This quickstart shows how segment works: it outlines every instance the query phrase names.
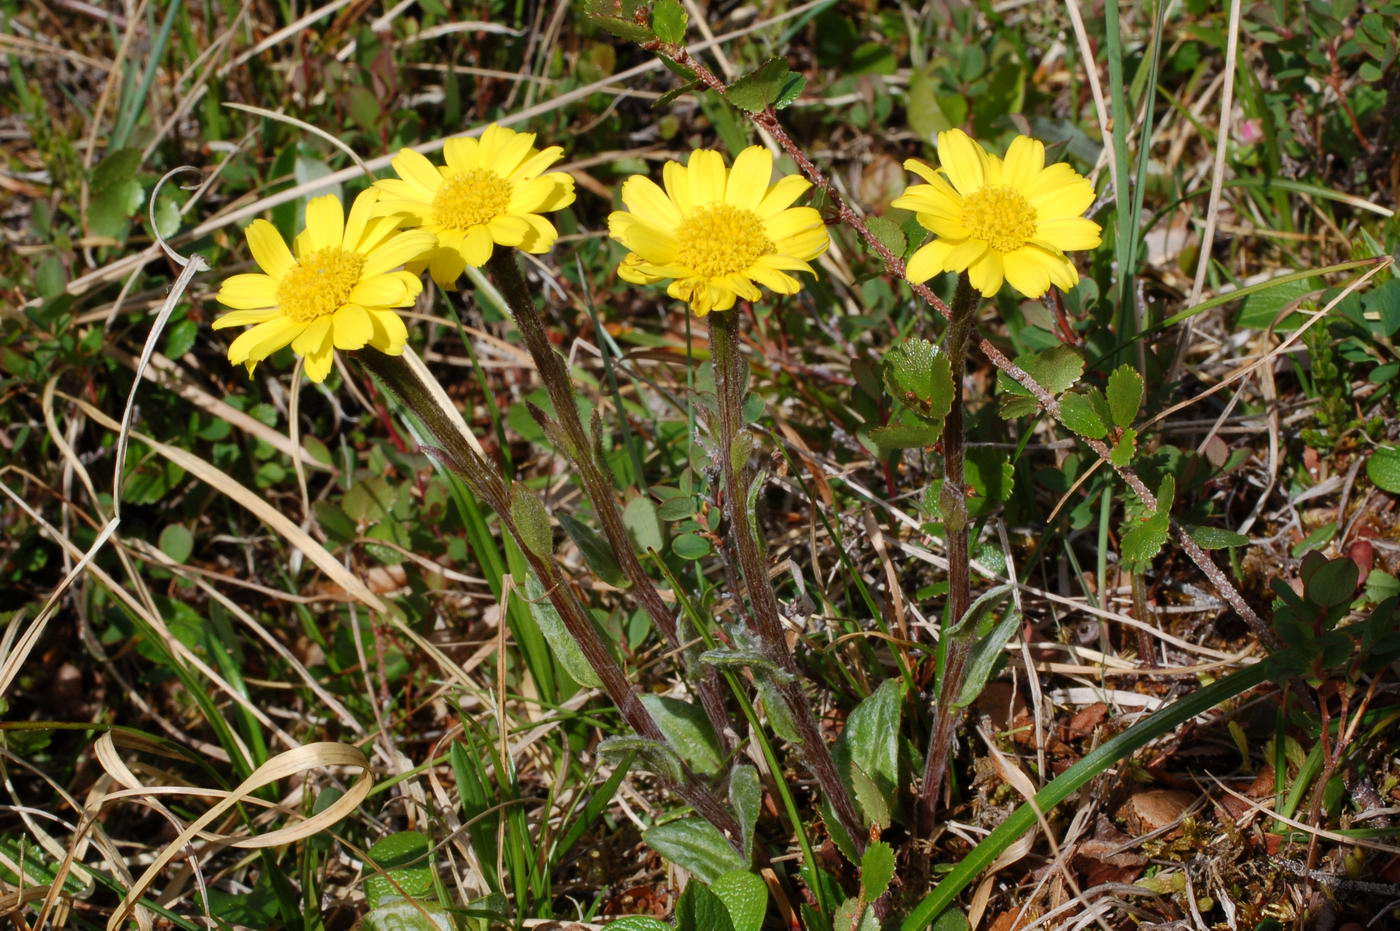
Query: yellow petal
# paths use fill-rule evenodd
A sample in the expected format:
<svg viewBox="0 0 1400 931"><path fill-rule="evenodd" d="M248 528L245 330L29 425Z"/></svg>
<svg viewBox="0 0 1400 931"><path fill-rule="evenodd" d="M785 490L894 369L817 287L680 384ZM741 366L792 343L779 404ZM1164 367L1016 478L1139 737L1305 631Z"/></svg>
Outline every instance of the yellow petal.
<svg viewBox="0 0 1400 931"><path fill-rule="evenodd" d="M965 196L981 189L984 181L984 163L981 148L960 128L938 133L938 155L942 166L957 191Z"/></svg>
<svg viewBox="0 0 1400 931"><path fill-rule="evenodd" d="M405 296L405 289L402 280L390 274L385 274L363 280L354 287L348 296L348 301L358 305L383 307L400 305Z"/></svg>
<svg viewBox="0 0 1400 931"><path fill-rule="evenodd" d="M216 330L265 322L281 315L282 311L278 308L274 308L235 310L221 316L212 322L211 328Z"/></svg>
<svg viewBox="0 0 1400 931"><path fill-rule="evenodd" d="M1027 136L1016 136L1006 153L1003 169L1003 183L1024 194L1039 175L1044 166L1045 148L1042 142Z"/></svg>
<svg viewBox="0 0 1400 931"><path fill-rule="evenodd" d="M528 156L521 163L510 175L510 180L516 182L529 180L539 175L562 158L565 151L559 146L550 146L537 153Z"/></svg>
<svg viewBox="0 0 1400 931"><path fill-rule="evenodd" d="M1047 291L1051 283L1048 270L1028 254L1030 248L1022 248L1006 254L1002 258L1006 281L1015 289L1028 298L1039 298Z"/></svg>
<svg viewBox="0 0 1400 931"><path fill-rule="evenodd" d="M971 265L979 261L990 250L988 244L981 240L969 239L962 242L950 242L951 247L944 260L944 270L959 272L967 270Z"/></svg>
<svg viewBox="0 0 1400 931"><path fill-rule="evenodd" d="M355 251L367 256L373 252L391 236L398 231L406 218L404 214L398 214L373 218L369 220L355 247Z"/></svg>
<svg viewBox="0 0 1400 931"><path fill-rule="evenodd" d="M419 193L423 200L430 202L443 182L443 176L439 169L423 155L411 149L403 148L391 161L391 165L400 178L419 189Z"/></svg>
<svg viewBox="0 0 1400 931"><path fill-rule="evenodd" d="M753 210L758 216L765 219L775 215L787 208L811 186L810 182L798 175L789 175L781 178L770 187Z"/></svg>
<svg viewBox="0 0 1400 931"><path fill-rule="evenodd" d="M678 162L667 160L663 166L663 181L667 195L683 215L688 213L693 206L688 170Z"/></svg>
<svg viewBox="0 0 1400 931"><path fill-rule="evenodd" d="M655 284L667 277L655 273L656 266L646 262L642 257L634 253L628 253L620 264L617 270L618 277L630 283L648 285Z"/></svg>
<svg viewBox="0 0 1400 931"><path fill-rule="evenodd" d="M937 235L946 239L960 240L967 237L968 233L962 223L960 218L951 218L944 214L932 212L921 212L917 214L917 219L921 226Z"/></svg>
<svg viewBox="0 0 1400 931"><path fill-rule="evenodd" d="M259 267L271 277L280 280L296 263L285 241L277 230L270 222L256 218L246 229L245 234L252 254Z"/></svg>
<svg viewBox="0 0 1400 931"><path fill-rule="evenodd" d="M341 248L350 251L356 251L368 226L374 217L374 208L381 196L382 192L372 187L362 192L355 198L346 221Z"/></svg>
<svg viewBox="0 0 1400 931"><path fill-rule="evenodd" d="M326 315L317 318L309 323L291 343L293 351L304 356L319 352L324 344L329 342L332 326L332 316Z"/></svg>
<svg viewBox="0 0 1400 931"><path fill-rule="evenodd" d="M664 264L673 260L678 249L678 244L673 236L646 223L634 215L621 211L616 211L609 215L609 227L610 237L620 242L629 249L640 254L649 261Z"/></svg>
<svg viewBox="0 0 1400 931"><path fill-rule="evenodd" d="M267 275L251 273L231 276L223 281L215 299L226 306L237 309L253 309L275 307L277 303L277 281Z"/></svg>
<svg viewBox="0 0 1400 931"><path fill-rule="evenodd" d="M335 313L332 318L333 332L333 343L335 348L345 350L357 350L365 346L374 333L369 314L364 307L354 304L347 304Z"/></svg>
<svg viewBox="0 0 1400 931"><path fill-rule="evenodd" d="M509 171L499 171L500 157L505 149L519 134L512 130L494 123L487 126L481 134L478 154L482 166L496 170L504 176ZM516 163L510 167L516 167L519 163L518 157ZM533 142L533 135L529 141Z"/></svg>
<svg viewBox="0 0 1400 931"><path fill-rule="evenodd" d="M381 191L381 199L376 205L376 214L383 215L395 211L403 201L414 206L415 212L426 212L430 209L431 199L423 188L411 182L396 178L376 181L373 187Z"/></svg>
<svg viewBox="0 0 1400 931"><path fill-rule="evenodd" d="M491 257L493 250L493 240L487 227L479 225L466 231L463 235L460 253L468 264L479 267L485 264Z"/></svg>
<svg viewBox="0 0 1400 931"><path fill-rule="evenodd" d="M231 363L238 364L250 361L255 363L261 361L273 352L287 345L305 328L305 324L293 320L283 314L273 319L255 326L239 335L229 347L228 356Z"/></svg>
<svg viewBox="0 0 1400 931"><path fill-rule="evenodd" d="M1036 225L1036 240L1047 244L1063 252L1097 248L1101 243L1101 228L1093 221L1079 216L1039 220Z"/></svg>
<svg viewBox="0 0 1400 931"><path fill-rule="evenodd" d="M334 349L328 343L314 353L305 357L305 362L303 370L309 380L318 384L324 381L332 367L334 359Z"/></svg>
<svg viewBox="0 0 1400 931"><path fill-rule="evenodd" d="M726 170L722 156L716 150L693 150L688 161L688 172L693 207L698 207L723 201L726 187Z"/></svg>
<svg viewBox="0 0 1400 931"><path fill-rule="evenodd" d="M495 242L501 245L513 247L520 245L524 239L531 231L531 225L521 216L502 215L494 218L487 224L490 235Z"/></svg>
<svg viewBox="0 0 1400 931"><path fill-rule="evenodd" d="M508 203L507 212L514 213L550 212L562 209L575 201L574 178L565 172L551 172L549 174L515 183Z"/></svg>
<svg viewBox="0 0 1400 931"><path fill-rule="evenodd" d="M1004 279L1004 271L1002 255L994 250L986 248L981 257L970 265L967 269L971 285L979 290L985 298L994 296L1000 288Z"/></svg>
<svg viewBox="0 0 1400 931"><path fill-rule="evenodd" d="M1045 269L1052 284L1066 291L1074 287L1079 282L1079 274L1073 263L1061 253L1034 245L1028 245L1015 252L1022 260L1034 261Z"/></svg>
<svg viewBox="0 0 1400 931"><path fill-rule="evenodd" d="M480 168L479 151L479 141L473 137L459 137L447 138L444 143L444 155L447 165L455 172L464 172Z"/></svg>
<svg viewBox="0 0 1400 931"><path fill-rule="evenodd" d="M779 270L768 265L760 258L747 273L753 280L777 293L791 295L799 292L801 288L801 281Z"/></svg>
<svg viewBox="0 0 1400 931"><path fill-rule="evenodd" d="M919 159L910 158L905 160L902 164L905 169L917 174L931 184L942 178L939 170Z"/></svg>
<svg viewBox="0 0 1400 931"><path fill-rule="evenodd" d="M324 249L341 247L345 228L345 215L340 199L334 195L324 195L310 200L306 206L305 247L309 252L316 252Z"/></svg>
<svg viewBox="0 0 1400 931"><path fill-rule="evenodd" d="M771 180L773 159L771 153L763 146L750 146L741 151L730 170L724 200L731 205L746 210L754 210L767 192Z"/></svg>
<svg viewBox="0 0 1400 931"><path fill-rule="evenodd" d="M558 231L548 219L533 213L527 213L519 216L530 227L529 231L522 240L519 246L523 251L534 254L541 254L549 251L558 237Z"/></svg>
<svg viewBox="0 0 1400 931"><path fill-rule="evenodd" d="M647 177L640 175L633 175L626 180L622 187L622 202L632 214L653 228L664 231L675 230L682 222L682 215L664 191Z"/></svg>
<svg viewBox="0 0 1400 931"><path fill-rule="evenodd" d="M812 228L774 243L779 254L806 262L814 259L828 250L830 241L826 226Z"/></svg>
<svg viewBox="0 0 1400 931"><path fill-rule="evenodd" d="M754 301L762 299L762 293L746 274L732 274L725 276L717 282L711 282L717 284L727 290L734 292L737 296L749 301Z"/></svg>
<svg viewBox="0 0 1400 931"><path fill-rule="evenodd" d="M1031 205L1042 219L1079 216L1093 204L1095 196L1092 184L1065 163L1056 163L1043 170L1034 180L1025 193Z"/></svg>
<svg viewBox="0 0 1400 931"><path fill-rule="evenodd" d="M407 330L401 318L395 312L370 310L369 314L373 332L369 340L370 345L388 355L398 355L402 353L408 338Z"/></svg>
<svg viewBox="0 0 1400 931"><path fill-rule="evenodd" d="M445 290L455 290L457 281L465 269L467 263L465 258L459 250L445 247L437 249L430 253L427 267L434 282L441 288Z"/></svg>
<svg viewBox="0 0 1400 931"><path fill-rule="evenodd" d="M906 266L906 279L914 283L921 283L945 270L948 256L954 247L944 240L936 240L921 247L910 258Z"/></svg>
<svg viewBox="0 0 1400 931"><path fill-rule="evenodd" d="M763 229L766 236L776 244L796 235L818 228L824 228L825 224L819 212L812 207L797 207L787 209L763 221Z"/></svg>
<svg viewBox="0 0 1400 931"><path fill-rule="evenodd" d="M436 237L431 233L421 230L409 230L396 233L385 241L366 256L361 273L361 280L375 277L413 260L432 249L436 243Z"/></svg>
<svg viewBox="0 0 1400 931"><path fill-rule="evenodd" d="M534 151L533 145L537 134L530 132L522 133L506 130L512 135L502 143L493 162L485 165L503 177L509 178Z"/></svg>

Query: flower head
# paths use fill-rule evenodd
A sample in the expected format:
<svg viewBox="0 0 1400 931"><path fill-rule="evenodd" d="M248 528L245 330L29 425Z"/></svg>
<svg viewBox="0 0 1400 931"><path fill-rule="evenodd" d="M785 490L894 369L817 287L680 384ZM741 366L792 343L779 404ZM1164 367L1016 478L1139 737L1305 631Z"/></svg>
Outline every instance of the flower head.
<svg viewBox="0 0 1400 931"><path fill-rule="evenodd" d="M405 214L408 223L434 234L437 243L431 253L409 269L419 272L426 266L436 284L451 290L467 265L478 267L487 263L496 245L519 248L530 253L547 253L559 235L554 225L540 213L560 210L575 201L573 177L563 172L542 173L564 156L562 147L534 148L535 133L520 133L492 123L479 138L455 137L444 141L445 166L438 167L418 152L405 148L391 161L398 178L375 182L383 193L378 212Z"/></svg>
<svg viewBox="0 0 1400 931"><path fill-rule="evenodd" d="M288 344L306 360L305 372L312 381L321 382L330 370L335 349L356 350L368 345L393 356L402 353L407 337L406 327L393 308L411 306L423 287L419 277L396 268L420 256L433 245L433 237L425 232L400 230L399 218L372 216L379 193L371 188L357 196L347 218L337 195L314 198L307 204L305 229L294 239L295 256L271 222L255 219L245 232L253 257L264 273L238 274L224 280L215 300L234 310L213 322L213 329L257 324L234 339L227 354L233 364L247 364L250 375L255 364Z"/></svg>
<svg viewBox="0 0 1400 931"><path fill-rule="evenodd" d="M1027 136L1017 136L1003 159L987 152L964 132L955 129L938 135L939 170L913 159L904 161L905 168L921 176L928 183L911 186L892 206L915 211L919 223L938 237L918 250L909 260L905 277L917 284L942 271L968 272L970 283L988 298L996 294L1004 280L1027 297L1038 298L1053 284L1067 290L1079 281L1078 271L1064 253L1100 246L1100 225L1081 215L1094 201L1093 185L1064 162L1045 167L1045 145Z"/></svg>
<svg viewBox="0 0 1400 931"><path fill-rule="evenodd" d="M780 294L797 294L802 284L787 271L813 271L808 263L826 251L830 242L823 220L815 208L790 206L811 184L798 176L786 176L771 184L772 156L767 150L753 145L739 154L730 170L716 151L695 150L685 166L670 160L663 167L664 190L645 176L633 175L621 186L625 211L614 211L609 218L610 236L631 250L617 271L622 280L649 285L669 278L668 295L688 303L699 316L732 308L737 298L759 300L758 283Z"/></svg>

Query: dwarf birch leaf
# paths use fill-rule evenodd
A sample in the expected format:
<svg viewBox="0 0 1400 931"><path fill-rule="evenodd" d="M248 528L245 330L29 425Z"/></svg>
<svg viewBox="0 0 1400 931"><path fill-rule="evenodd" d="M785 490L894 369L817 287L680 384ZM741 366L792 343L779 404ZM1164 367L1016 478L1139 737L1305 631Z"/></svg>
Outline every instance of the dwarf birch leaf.
<svg viewBox="0 0 1400 931"><path fill-rule="evenodd" d="M792 77L798 77L790 72L785 58L775 57L737 80L725 91L725 97L735 106L750 112L762 112L771 104L776 103L790 86Z"/></svg>
<svg viewBox="0 0 1400 931"><path fill-rule="evenodd" d="M719 772L723 762L723 755L718 739L701 708L688 702L657 695L643 695L641 701L678 755L698 773L709 775Z"/></svg>
<svg viewBox="0 0 1400 931"><path fill-rule="evenodd" d="M1023 355L1017 358L1017 364L1038 384L1052 395L1057 396L1070 388L1082 375L1085 363L1078 351L1068 345L1060 345L1048 349ZM1029 391L1004 373L999 373L998 380L1003 393L1001 416L1006 419L1033 414L1039 407L1038 402Z"/></svg>
<svg viewBox="0 0 1400 931"><path fill-rule="evenodd" d="M1170 517L1168 511L1159 511L1144 520L1131 521L1122 536L1121 543L1122 559L1126 567L1135 572L1144 571L1167 540L1170 524Z"/></svg>
<svg viewBox="0 0 1400 931"><path fill-rule="evenodd" d="M1124 429L1131 426L1140 408L1144 394L1144 382L1142 377L1132 366L1125 363L1117 368L1109 377L1107 384L1107 398L1114 424Z"/></svg>
<svg viewBox="0 0 1400 931"><path fill-rule="evenodd" d="M1249 542L1249 538L1245 535L1226 529L1206 526L1195 526L1187 529L1190 535L1194 541L1204 549L1219 549L1244 545Z"/></svg>
<svg viewBox="0 0 1400 931"><path fill-rule="evenodd" d="M1071 392L1061 399L1061 418L1064 424L1077 434L1097 439L1107 436L1107 427L1088 395L1078 392Z"/></svg>
<svg viewBox="0 0 1400 931"><path fill-rule="evenodd" d="M766 911L768 894L765 882L757 876L746 870L727 873L717 879L711 886L711 891L723 902L735 931L760 931Z"/></svg>
<svg viewBox="0 0 1400 931"><path fill-rule="evenodd" d="M1110 460L1112 464L1123 469L1129 465L1136 451L1137 432L1131 427L1125 427L1120 437L1114 444L1110 451Z"/></svg>
<svg viewBox="0 0 1400 931"><path fill-rule="evenodd" d="M902 257L905 253L907 246L907 238L901 227L888 218L877 216L868 216L866 220L866 224L871 233L892 253L898 257Z"/></svg>
<svg viewBox="0 0 1400 931"><path fill-rule="evenodd" d="M686 818L653 827L644 833L643 840L663 856L692 873L706 883L713 883L726 873L747 868L748 864L716 828L700 818Z"/></svg>
<svg viewBox="0 0 1400 931"><path fill-rule="evenodd" d="M678 0L657 0L653 8L652 27L658 39L669 44L680 44L684 41L688 20L688 14Z"/></svg>
<svg viewBox="0 0 1400 931"><path fill-rule="evenodd" d="M883 830L890 825L890 813L889 804L880 788L872 777L865 772L858 764L852 764L848 771L855 799L863 814L868 825L874 825Z"/></svg>

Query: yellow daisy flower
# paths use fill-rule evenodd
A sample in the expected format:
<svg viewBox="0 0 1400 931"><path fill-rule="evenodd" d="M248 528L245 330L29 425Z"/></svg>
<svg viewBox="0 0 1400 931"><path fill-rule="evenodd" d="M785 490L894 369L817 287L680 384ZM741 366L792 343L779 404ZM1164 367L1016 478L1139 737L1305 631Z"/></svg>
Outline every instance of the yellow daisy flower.
<svg viewBox="0 0 1400 931"><path fill-rule="evenodd" d="M1004 280L1029 298L1039 298L1053 284L1066 291L1077 283L1080 276L1065 252L1099 247L1101 226L1080 215L1095 201L1092 184L1064 162L1045 167L1045 145L1027 136L1018 136L1009 147L1004 160L987 152L962 131L954 129L938 135L938 152L942 167L936 170L915 159L906 160L903 167L921 176L928 183L911 186L892 206L915 211L920 224L938 237L918 250L907 263L906 277L917 284L942 271L968 272L970 282L987 298L996 294Z"/></svg>
<svg viewBox="0 0 1400 931"><path fill-rule="evenodd" d="M561 146L534 149L535 133L520 133L492 123L479 138L449 137L444 146L445 165L440 167L412 149L403 148L391 163L399 178L375 182L383 193L378 212L405 214L410 225L418 226L436 236L436 248L424 259L410 265L410 270L420 272L426 266L437 285L450 290L467 265L480 267L490 259L495 245L515 247L531 253L547 253L559 235L554 225L539 213L563 209L575 200L573 177L564 172L541 173L564 156Z"/></svg>
<svg viewBox="0 0 1400 931"><path fill-rule="evenodd" d="M781 294L797 294L802 284L787 271L814 272L808 263L826 251L830 241L821 215L814 208L790 206L811 184L800 176L785 176L770 185L773 167L771 152L754 145L741 152L729 170L718 151L693 150L686 166L670 160L663 167L664 190L645 176L633 175L623 184L621 195L626 211L614 211L608 219L610 236L631 250L618 269L619 277L634 284L654 284L669 278L668 295L688 303L698 316L730 309L738 297L751 301L762 298L757 283Z"/></svg>
<svg viewBox="0 0 1400 931"><path fill-rule="evenodd" d="M401 218L373 216L379 192L369 188L355 199L347 219L339 198L333 194L315 198L307 204L305 229L295 238L295 257L271 222L255 219L245 231L252 255L264 273L238 274L224 280L215 300L234 310L212 323L213 329L257 324L234 339L227 353L232 364L247 364L250 375L256 363L288 344L306 360L305 372L312 381L321 382L330 370L335 349L358 350L367 344L389 355L402 354L408 330L393 308L411 306L423 287L420 278L408 272L392 270L418 257L435 244L431 233L401 230Z"/></svg>

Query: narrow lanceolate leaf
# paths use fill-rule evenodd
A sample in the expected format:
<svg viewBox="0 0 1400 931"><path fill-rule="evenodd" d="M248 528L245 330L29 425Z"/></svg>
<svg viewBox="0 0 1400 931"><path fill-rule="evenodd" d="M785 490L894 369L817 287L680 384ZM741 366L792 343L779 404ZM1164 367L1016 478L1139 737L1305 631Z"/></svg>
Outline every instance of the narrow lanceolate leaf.
<svg viewBox="0 0 1400 931"><path fill-rule="evenodd" d="M549 558L553 552L552 533L548 514L543 504L536 495L520 483L514 483L511 488L511 500L510 505L511 519L519 531L523 543L534 555L543 559Z"/></svg>
<svg viewBox="0 0 1400 931"><path fill-rule="evenodd" d="M603 537L586 525L567 514L559 513L559 520L568 535L578 547L589 566L597 575L610 584L622 588L626 582L612 549Z"/></svg>
<svg viewBox="0 0 1400 931"><path fill-rule="evenodd" d="M1204 549L1218 549L1244 545L1249 542L1249 538L1245 535L1227 529L1205 526L1189 527L1189 533L1193 540Z"/></svg>
<svg viewBox="0 0 1400 931"><path fill-rule="evenodd" d="M642 835L645 842L663 856L692 873L706 883L713 883L726 873L747 868L748 864L715 827L700 818L687 818L652 827Z"/></svg>
<svg viewBox="0 0 1400 931"><path fill-rule="evenodd" d="M751 857L754 833L760 812L762 801L762 790L760 780L755 768L746 764L736 764L731 771L728 787L728 795L729 801L736 814L742 834L741 839L745 854Z"/></svg>
<svg viewBox="0 0 1400 931"><path fill-rule="evenodd" d="M874 901L884 894L888 888L894 874L895 861L893 849L885 841L873 841L867 847L861 861L861 885L864 898L868 901Z"/></svg>
<svg viewBox="0 0 1400 931"><path fill-rule="evenodd" d="M972 704L978 697L993 673L1006 645L1019 628L1020 616L1018 612L1011 610L985 633L980 632L973 648L963 686L953 707L964 708Z"/></svg>
<svg viewBox="0 0 1400 931"><path fill-rule="evenodd" d="M899 679L888 679L850 713L845 728L833 747L833 757L848 777L858 768L870 779L888 805L898 784L898 740L902 691Z"/></svg>
<svg viewBox="0 0 1400 931"><path fill-rule="evenodd" d="M723 764L723 755L719 741L700 706L680 700L656 695L644 695L641 701L678 755L696 772L706 775L718 773Z"/></svg>
<svg viewBox="0 0 1400 931"><path fill-rule="evenodd" d="M735 931L729 912L722 900L702 883L689 883L676 907L676 921L678 931Z"/></svg>
<svg viewBox="0 0 1400 931"><path fill-rule="evenodd" d="M598 749L601 754L611 759L623 758L632 753L636 754L645 768L666 778L673 782L681 782L684 774L680 758L672 748L661 742L637 736L622 735L607 738L600 742Z"/></svg>
<svg viewBox="0 0 1400 931"><path fill-rule="evenodd" d="M602 682L574 638L568 631L562 619L548 598L545 588L532 572L525 580L525 592L532 616L543 634L554 656L569 677L583 687L602 688Z"/></svg>
<svg viewBox="0 0 1400 931"><path fill-rule="evenodd" d="M1111 411L1113 423L1120 428L1126 428L1132 425L1140 408L1144 395L1144 382L1142 377L1131 365L1123 364L1110 375L1107 385L1107 399Z"/></svg>

